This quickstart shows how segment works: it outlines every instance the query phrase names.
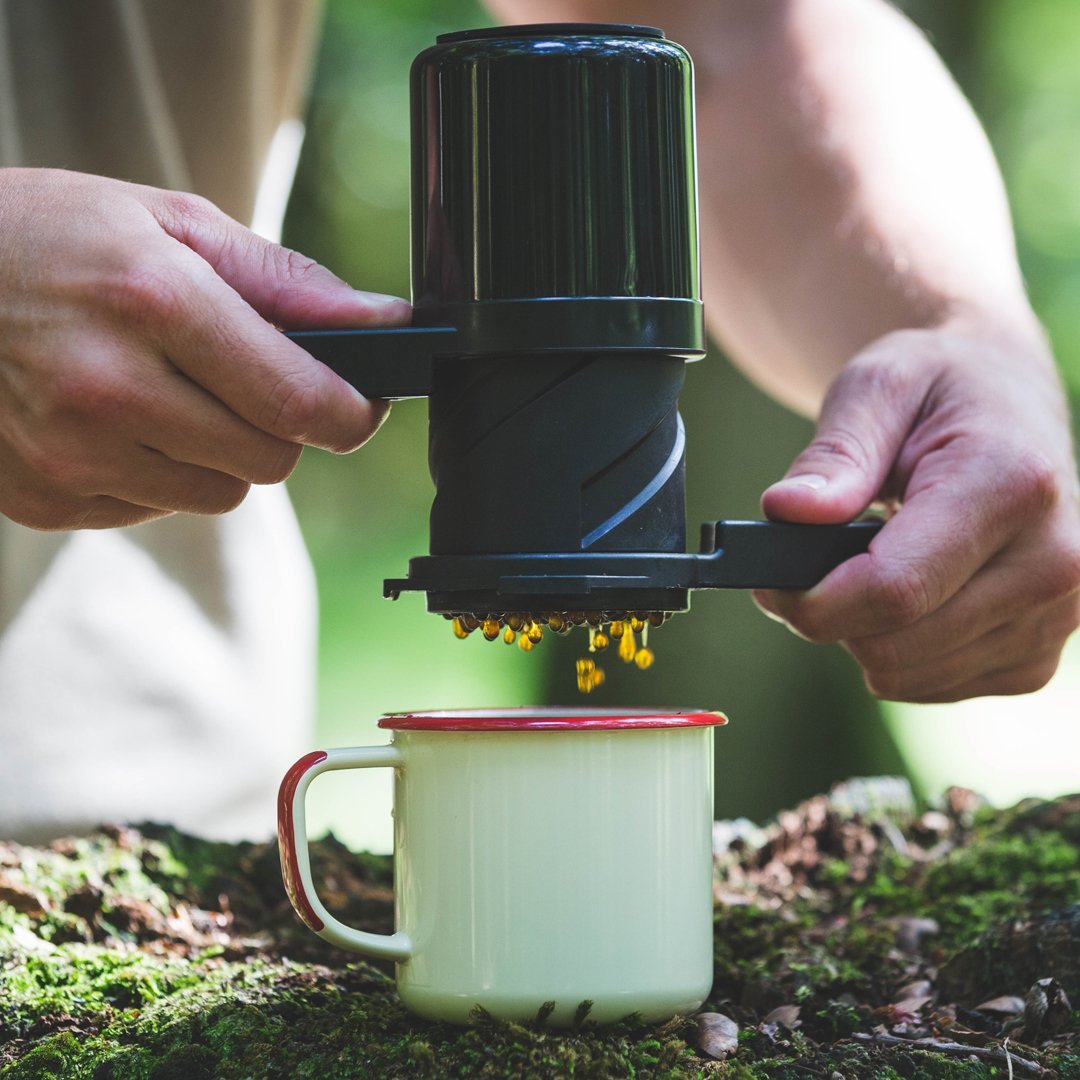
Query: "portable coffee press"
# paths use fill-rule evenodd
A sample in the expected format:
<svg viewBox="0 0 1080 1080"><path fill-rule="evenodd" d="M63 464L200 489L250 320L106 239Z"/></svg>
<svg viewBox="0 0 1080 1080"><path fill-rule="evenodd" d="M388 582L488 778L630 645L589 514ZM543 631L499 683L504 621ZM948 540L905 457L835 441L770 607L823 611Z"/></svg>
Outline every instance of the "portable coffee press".
<svg viewBox="0 0 1080 1080"><path fill-rule="evenodd" d="M655 28L636 25L548 24L481 29L443 35L414 61L411 73L413 326L407 329L296 332L291 337L368 397L429 399L429 465L436 489L430 517L430 554L411 558L406 578L386 580L385 596L422 590L429 610L452 618L459 637L479 628L487 638L520 633L526 649L548 628L563 632L580 623L619 637L687 609L694 588L807 588L869 544L880 523L816 526L756 521L717 521L702 525L700 553L686 553L684 510L684 428L677 406L687 363L705 355L698 254L692 64L687 52Z"/></svg>

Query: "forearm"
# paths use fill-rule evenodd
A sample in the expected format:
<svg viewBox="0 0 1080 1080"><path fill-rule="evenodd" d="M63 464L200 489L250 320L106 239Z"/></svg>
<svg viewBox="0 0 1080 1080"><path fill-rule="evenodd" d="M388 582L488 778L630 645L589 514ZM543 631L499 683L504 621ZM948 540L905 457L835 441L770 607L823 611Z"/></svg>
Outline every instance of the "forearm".
<svg viewBox="0 0 1080 1080"><path fill-rule="evenodd" d="M730 0L711 4L597 0L492 0L491 11L507 21L574 20L654 23L690 48L696 63L703 277L710 328L736 362L775 396L802 411L815 412L830 381L857 350L894 328L932 326L952 319L987 318L1008 334L1038 338L1018 273L1007 206L994 159L976 119L929 46L912 26L880 0Z"/></svg>

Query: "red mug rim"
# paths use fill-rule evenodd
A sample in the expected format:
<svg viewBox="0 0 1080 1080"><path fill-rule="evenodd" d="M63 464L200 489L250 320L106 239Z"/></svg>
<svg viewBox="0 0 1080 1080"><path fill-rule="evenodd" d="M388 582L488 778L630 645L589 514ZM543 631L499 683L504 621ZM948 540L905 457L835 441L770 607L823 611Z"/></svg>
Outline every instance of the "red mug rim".
<svg viewBox="0 0 1080 1080"><path fill-rule="evenodd" d="M419 710L384 715L377 723L380 728L391 730L450 731L531 731L602 730L718 726L727 725L728 717L717 711L694 709L595 709L576 707L523 707Z"/></svg>

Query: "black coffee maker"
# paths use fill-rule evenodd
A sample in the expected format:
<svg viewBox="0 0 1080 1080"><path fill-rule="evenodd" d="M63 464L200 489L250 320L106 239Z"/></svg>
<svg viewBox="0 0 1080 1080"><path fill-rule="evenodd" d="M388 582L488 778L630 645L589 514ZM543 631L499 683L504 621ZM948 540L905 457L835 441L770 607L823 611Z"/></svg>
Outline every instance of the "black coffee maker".
<svg viewBox="0 0 1080 1080"><path fill-rule="evenodd" d="M541 620L555 627L652 616L652 624L687 608L692 588L808 588L844 560L866 549L880 523L827 526L721 521L703 525L700 553L687 553L684 514L684 428L677 406L688 364L706 353L699 280L692 65L687 52L656 28L634 25L544 24L444 34L412 63L412 258L413 326L408 329L300 332L289 335L370 398L429 397L429 465L437 489L430 516L430 554L410 559L407 577L385 581L386 596L423 590L430 611L463 618L466 626L528 627Z"/></svg>

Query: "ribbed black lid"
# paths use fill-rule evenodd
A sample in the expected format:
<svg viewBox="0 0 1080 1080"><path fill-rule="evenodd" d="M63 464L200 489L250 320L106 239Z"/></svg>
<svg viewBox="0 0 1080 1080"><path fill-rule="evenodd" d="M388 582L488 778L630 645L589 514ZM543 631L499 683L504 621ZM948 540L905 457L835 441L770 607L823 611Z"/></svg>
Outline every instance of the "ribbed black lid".
<svg viewBox="0 0 1080 1080"><path fill-rule="evenodd" d="M664 31L656 27L632 24L580 23L549 23L545 24L527 24L470 29L439 35L436 40L440 44L478 39L526 36L635 36L665 39Z"/></svg>

